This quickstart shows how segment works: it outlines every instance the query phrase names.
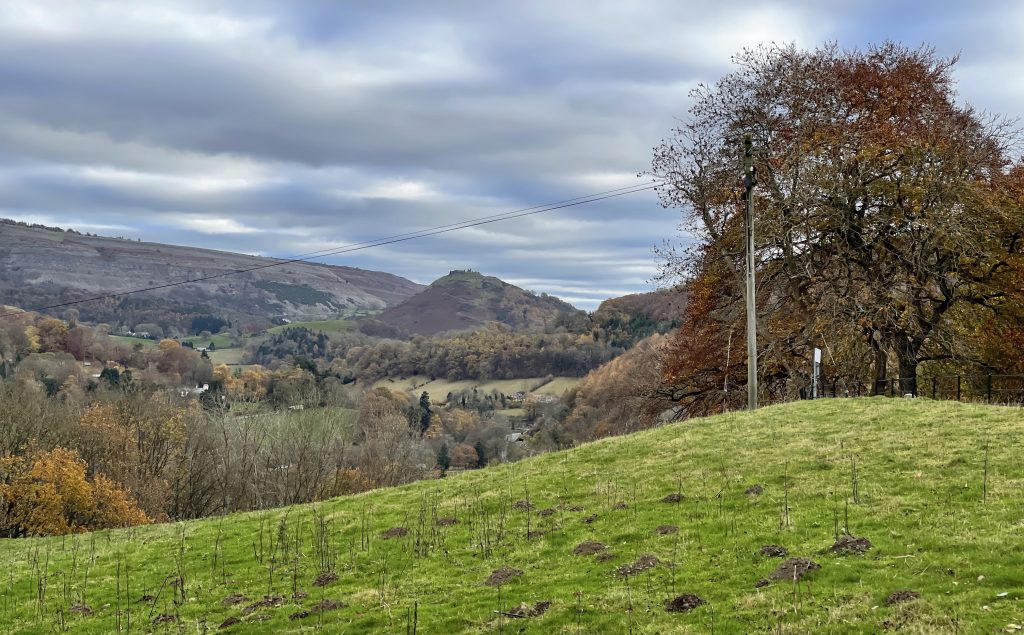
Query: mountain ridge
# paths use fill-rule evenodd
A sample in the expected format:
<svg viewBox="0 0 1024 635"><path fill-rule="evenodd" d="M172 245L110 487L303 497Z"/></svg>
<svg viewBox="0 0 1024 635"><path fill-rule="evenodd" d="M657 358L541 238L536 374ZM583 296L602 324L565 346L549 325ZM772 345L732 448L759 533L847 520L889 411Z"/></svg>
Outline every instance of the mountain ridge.
<svg viewBox="0 0 1024 635"><path fill-rule="evenodd" d="M351 267L308 262L285 263L274 267L275 259L203 248L102 237L4 220L0 222L0 302L29 309L101 295L114 294L195 278L213 278L79 306L85 320L116 321L119 309L143 307L141 314L154 313L144 307L154 303L185 314L223 313L228 317L265 323L277 318L301 319L308 316L337 315L380 311L397 304L421 290L423 286L394 274ZM237 275L234 270L262 268Z"/></svg>

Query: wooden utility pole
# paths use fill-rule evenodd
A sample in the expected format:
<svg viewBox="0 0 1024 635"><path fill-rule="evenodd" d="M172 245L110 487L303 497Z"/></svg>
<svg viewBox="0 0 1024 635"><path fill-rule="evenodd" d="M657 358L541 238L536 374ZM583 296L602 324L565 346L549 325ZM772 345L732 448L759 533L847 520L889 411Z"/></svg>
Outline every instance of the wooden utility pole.
<svg viewBox="0 0 1024 635"><path fill-rule="evenodd" d="M747 341L748 365L748 410L754 410L758 407L757 350L755 288L753 190L757 186L752 136L748 133L744 137L744 171L743 182L745 190L746 269L746 293Z"/></svg>

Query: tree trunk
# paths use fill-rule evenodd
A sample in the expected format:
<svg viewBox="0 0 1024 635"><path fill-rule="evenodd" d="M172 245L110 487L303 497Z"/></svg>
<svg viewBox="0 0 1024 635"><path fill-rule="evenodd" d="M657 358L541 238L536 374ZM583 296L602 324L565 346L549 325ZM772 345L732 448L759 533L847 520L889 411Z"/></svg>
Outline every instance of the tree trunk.
<svg viewBox="0 0 1024 635"><path fill-rule="evenodd" d="M909 340L896 346L896 354L898 363L899 375L898 381L901 395L911 394L916 397L918 393L917 386L917 375L919 363L918 358L919 347Z"/></svg>
<svg viewBox="0 0 1024 635"><path fill-rule="evenodd" d="M887 384L887 369L888 357L886 351L875 343L871 342L874 349L874 379L871 392L873 396L885 395Z"/></svg>

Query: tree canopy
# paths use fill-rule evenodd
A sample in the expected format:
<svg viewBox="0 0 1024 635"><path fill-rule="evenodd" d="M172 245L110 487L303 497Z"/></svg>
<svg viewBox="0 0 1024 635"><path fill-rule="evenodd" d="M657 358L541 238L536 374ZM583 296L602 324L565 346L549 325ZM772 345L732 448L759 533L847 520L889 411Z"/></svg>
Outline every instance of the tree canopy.
<svg viewBox="0 0 1024 635"><path fill-rule="evenodd" d="M957 59L939 57L931 47L910 48L887 42L864 50L845 51L832 44L808 51L787 45L746 50L735 58L738 69L712 85L697 87L688 118L655 149L651 173L667 181L658 191L663 205L682 209L685 229L700 240L694 249L665 252L665 275L690 279L691 303L676 351L666 363L667 377L684 396L708 404L725 398L726 377L738 385L745 381L738 371L743 364L742 282L744 245L739 138L753 135L759 184L754 199L759 322L763 379L767 391L791 396L808 381L811 347L824 347L833 372L850 378L883 380L895 370L903 392L915 392L923 362L992 365L979 343L963 336L976 324L1006 314L1020 294L1019 259L1024 231L1024 168L1013 151L1017 133L1009 119L979 112L957 100L952 73Z"/></svg>

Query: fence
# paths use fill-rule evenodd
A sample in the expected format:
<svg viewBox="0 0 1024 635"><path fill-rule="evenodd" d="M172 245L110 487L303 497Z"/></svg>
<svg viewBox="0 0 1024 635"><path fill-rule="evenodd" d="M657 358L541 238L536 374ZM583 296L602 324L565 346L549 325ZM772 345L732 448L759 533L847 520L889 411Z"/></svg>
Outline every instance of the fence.
<svg viewBox="0 0 1024 635"><path fill-rule="evenodd" d="M952 374L948 375L924 376L916 378L892 378L875 382L841 378L819 380L817 397L854 397L876 395L895 397L911 396L915 397L922 396L934 399L1007 404L1024 404L1024 375L994 374ZM812 392L809 386L802 391L803 398L809 398Z"/></svg>

